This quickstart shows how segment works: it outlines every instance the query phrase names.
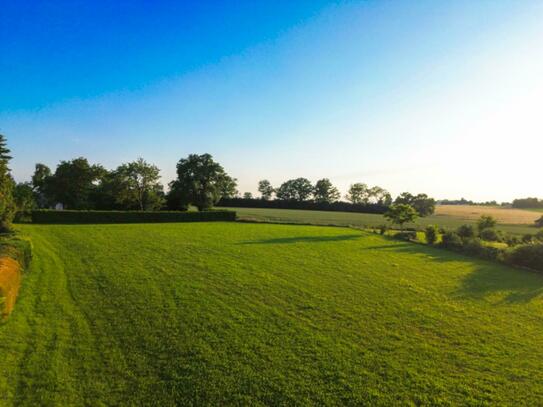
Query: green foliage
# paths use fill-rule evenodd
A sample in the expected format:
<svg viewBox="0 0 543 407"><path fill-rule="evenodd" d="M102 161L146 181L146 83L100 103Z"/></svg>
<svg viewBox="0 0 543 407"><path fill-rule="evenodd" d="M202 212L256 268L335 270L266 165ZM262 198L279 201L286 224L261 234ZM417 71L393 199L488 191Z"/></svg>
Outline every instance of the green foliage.
<svg viewBox="0 0 543 407"><path fill-rule="evenodd" d="M457 233L460 237L464 239L467 238L472 238L476 236L476 232L474 227L472 226L474 225L465 224L458 227L457 232Z"/></svg>
<svg viewBox="0 0 543 407"><path fill-rule="evenodd" d="M250 192L245 192L243 195L243 199L253 199L252 193Z"/></svg>
<svg viewBox="0 0 543 407"><path fill-rule="evenodd" d="M543 244L529 244L527 245L523 245L513 248L508 251L506 256L506 260L509 264L514 265L526 267L543 272Z"/></svg>
<svg viewBox="0 0 543 407"><path fill-rule="evenodd" d="M402 229L405 223L414 222L418 215L416 211L412 206L405 204L395 204L390 206L389 210L383 216L394 224L398 224Z"/></svg>
<svg viewBox="0 0 543 407"><path fill-rule="evenodd" d="M534 236L535 240L540 241L538 242L543 242L543 229L541 230L539 230Z"/></svg>
<svg viewBox="0 0 543 407"><path fill-rule="evenodd" d="M25 212L29 212L32 210L37 208L37 204L32 184L28 183L20 183L15 186L13 193L14 198L16 206L18 211Z"/></svg>
<svg viewBox="0 0 543 407"><path fill-rule="evenodd" d="M43 164L39 163L35 165L35 170L31 181L36 197L36 201L39 208L47 208L53 206L55 203L55 194L53 182L54 182L53 175L50 168Z"/></svg>
<svg viewBox="0 0 543 407"><path fill-rule="evenodd" d="M461 248L463 244L462 238L455 232L452 231L448 231L442 235L442 238L441 245L446 248L455 249Z"/></svg>
<svg viewBox="0 0 543 407"><path fill-rule="evenodd" d="M493 217L489 215L482 215L479 220L478 219L477 225L479 232L481 232L486 229L490 229L494 228L497 224L497 220Z"/></svg>
<svg viewBox="0 0 543 407"><path fill-rule="evenodd" d="M537 220L535 222L536 227L538 227L543 228L543 216L542 216Z"/></svg>
<svg viewBox="0 0 543 407"><path fill-rule="evenodd" d="M426 242L431 245L435 244L437 242L439 233L438 228L436 225L430 225L425 228L425 234Z"/></svg>
<svg viewBox="0 0 543 407"><path fill-rule="evenodd" d="M390 206L392 203L392 199L390 193L384 189L378 186L370 187L363 183L356 183L351 185L347 194L345 198L350 202L354 204L367 205L371 203L377 204L385 206Z"/></svg>
<svg viewBox="0 0 543 407"><path fill-rule="evenodd" d="M31 272L25 275L23 291L9 322L0 328L0 354L2 358L0 381L0 404L11 405L331 405L374 406L419 405L539 405L543 391L541 349L543 304L538 296L543 287L542 276L420 245L409 244L347 229L297 226L224 223L151 225L21 225L22 232L31 236L36 250ZM511 355L532 355L512 364Z"/></svg>
<svg viewBox="0 0 543 407"><path fill-rule="evenodd" d="M268 180L260 180L258 184L258 190L261 194L261 198L264 200L270 200L272 197L275 191L271 184Z"/></svg>
<svg viewBox="0 0 543 407"><path fill-rule="evenodd" d="M492 228L485 228L480 231L479 235L482 240L493 242L498 242L502 240L502 238L499 232Z"/></svg>
<svg viewBox="0 0 543 407"><path fill-rule="evenodd" d="M406 241L415 241L417 238L417 232L415 231L401 231L396 233L392 236L396 239Z"/></svg>
<svg viewBox="0 0 543 407"><path fill-rule="evenodd" d="M235 211L218 210L194 212L150 211L76 211L66 210L62 211L48 210L36 210L32 212L32 222L38 224L83 224L132 223L158 223L181 222L233 221L237 219Z"/></svg>
<svg viewBox="0 0 543 407"><path fill-rule="evenodd" d="M435 212L435 207L436 203L435 199L431 198L426 194L419 194L415 196L407 192L404 192L398 196L394 202L396 204L404 204L412 206L417 212L420 217L425 217L431 215Z"/></svg>
<svg viewBox="0 0 543 407"><path fill-rule="evenodd" d="M308 200L313 193L314 189L311 183L308 179L304 178L298 178L284 182L276 191L277 199L289 201L289 200L293 201L302 202Z"/></svg>
<svg viewBox="0 0 543 407"><path fill-rule="evenodd" d="M105 175L106 170L99 165L90 165L86 158L81 157L68 161L62 161L57 167L53 177L48 182L52 191L56 201L63 204L66 209L92 209L92 204L91 195L96 190L98 181Z"/></svg>
<svg viewBox="0 0 543 407"><path fill-rule="evenodd" d="M161 209L165 203L163 187L160 183L160 171L157 167L146 162L142 157L137 160L120 166L112 173L113 191L115 202L121 205L122 209L133 210L152 211Z"/></svg>
<svg viewBox="0 0 543 407"><path fill-rule="evenodd" d="M222 196L230 195L234 192L236 184L236 180L230 177L219 163L215 162L210 154L196 155L198 154L192 154L185 158L180 160L177 165L177 174L178 178L170 184L170 205L177 205L183 208L188 207L191 203L200 210L205 210L211 208L219 201Z"/></svg>
<svg viewBox="0 0 543 407"><path fill-rule="evenodd" d="M9 162L11 158L5 137L0 134L0 233L10 231L13 218L14 218L16 210L15 202L13 196L13 192L15 185L10 173Z"/></svg>
<svg viewBox="0 0 543 407"><path fill-rule="evenodd" d="M325 178L326 179L321 179L317 181L313 192L314 200L319 203L330 203L337 202L340 198L340 194L337 188L333 186L333 185L329 179Z"/></svg>

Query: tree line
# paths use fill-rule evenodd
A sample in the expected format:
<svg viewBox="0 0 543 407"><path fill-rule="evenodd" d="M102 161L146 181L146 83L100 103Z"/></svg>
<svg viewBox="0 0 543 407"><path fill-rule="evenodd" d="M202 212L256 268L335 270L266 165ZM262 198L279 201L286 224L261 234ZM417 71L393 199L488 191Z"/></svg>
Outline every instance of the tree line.
<svg viewBox="0 0 543 407"><path fill-rule="evenodd" d="M285 181L275 189L268 180L261 180L258 184L259 198L255 199L247 192L242 199L237 189L237 180L229 175L220 164L216 162L210 154L191 154L177 163L177 178L168 184L167 191L160 181L160 169L142 158L122 164L111 171L99 164L93 164L83 157L60 162L54 170L41 163L36 164L30 182L15 184L8 165L11 157L5 137L0 134L0 224L3 229L7 228L16 211L27 212L37 208L54 208L59 204L63 209L84 210L137 210L141 211L170 210L187 210L191 205L201 210L210 209L221 201L235 198L259 202L279 201L285 207L307 204L324 205L331 209L382 212L394 204L412 205L418 216L426 216L434 212L436 201L425 194L412 195L404 192L394 200L388 191L378 186L371 187L363 183L352 183L344 198L347 202L341 200L341 194L328 178L323 178L313 184L306 178L297 178Z"/></svg>

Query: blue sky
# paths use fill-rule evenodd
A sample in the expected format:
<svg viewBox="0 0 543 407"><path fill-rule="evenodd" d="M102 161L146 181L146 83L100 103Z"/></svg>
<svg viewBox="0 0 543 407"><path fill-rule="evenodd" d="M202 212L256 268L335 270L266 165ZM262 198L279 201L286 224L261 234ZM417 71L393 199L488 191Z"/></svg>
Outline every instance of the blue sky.
<svg viewBox="0 0 543 407"><path fill-rule="evenodd" d="M289 178L304 176L314 181L327 176L344 192L353 181L381 185L395 194L405 191L430 193L434 197L507 200L528 195L543 196L539 175L543 137L541 106L543 95L543 7L542 1L296 1L165 2L137 1L4 2L0 16L0 132L7 136L14 155L13 170L17 181L28 180L37 161L53 167L61 160L82 156L111 168L140 156L160 166L165 184L174 177L176 161L190 153L210 152L239 181L239 190L255 192L258 179L266 178L276 185Z"/></svg>

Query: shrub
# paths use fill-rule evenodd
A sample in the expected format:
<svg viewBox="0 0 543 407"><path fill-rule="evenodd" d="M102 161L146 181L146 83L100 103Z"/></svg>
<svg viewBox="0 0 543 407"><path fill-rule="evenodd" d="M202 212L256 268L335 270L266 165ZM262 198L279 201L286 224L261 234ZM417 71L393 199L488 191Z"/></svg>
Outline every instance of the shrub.
<svg viewBox="0 0 543 407"><path fill-rule="evenodd" d="M400 240L409 241L416 240L417 238L417 232L415 231L402 231L397 233L392 236L396 239Z"/></svg>
<svg viewBox="0 0 543 407"><path fill-rule="evenodd" d="M442 237L442 246L446 248L457 249L462 247L463 243L462 239L461 238L456 232L449 231L445 233L444 233Z"/></svg>
<svg viewBox="0 0 543 407"><path fill-rule="evenodd" d="M480 232L481 232L486 229L490 229L495 227L497 223L497 220L491 216L486 215L482 215L478 221L477 225Z"/></svg>
<svg viewBox="0 0 543 407"><path fill-rule="evenodd" d="M535 225L538 227L543 227L543 216L542 216L537 220L535 221Z"/></svg>
<svg viewBox="0 0 543 407"><path fill-rule="evenodd" d="M543 271L543 244L532 244L530 245L524 245L518 246L514 248L507 252L506 256L506 260L509 264L519 266L527 267L539 271Z"/></svg>
<svg viewBox="0 0 543 407"><path fill-rule="evenodd" d="M494 247L485 246L482 241L478 238L469 238L464 240L462 250L466 254L480 257L489 260L500 260L502 256L502 250Z"/></svg>
<svg viewBox="0 0 543 407"><path fill-rule="evenodd" d="M388 229L389 228L385 225L381 225L380 227L379 225L379 232L381 235L385 235L385 234Z"/></svg>
<svg viewBox="0 0 543 407"><path fill-rule="evenodd" d="M543 242L543 229L539 231L534 235L536 241Z"/></svg>
<svg viewBox="0 0 543 407"><path fill-rule="evenodd" d="M36 210L32 212L32 222L40 224L85 224L108 223L158 223L181 222L232 221L236 220L236 211L216 210L196 212L171 212L165 211L159 212L137 211L77 211L67 210L63 211L45 210Z"/></svg>
<svg viewBox="0 0 543 407"><path fill-rule="evenodd" d="M517 235L507 235L504 240L507 245L511 247L513 247L519 245L521 242Z"/></svg>
<svg viewBox="0 0 543 407"><path fill-rule="evenodd" d="M495 242L501 240L501 236L500 235L495 229L487 228L480 231L480 237L482 240Z"/></svg>
<svg viewBox="0 0 543 407"><path fill-rule="evenodd" d="M460 226L457 230L457 234L462 238L472 238L476 235L474 227L471 225L465 224Z"/></svg>
<svg viewBox="0 0 543 407"><path fill-rule="evenodd" d="M522 237L522 243L527 244L529 244L533 242L534 240L534 235L528 234L524 234Z"/></svg>
<svg viewBox="0 0 543 407"><path fill-rule="evenodd" d="M433 225L428 225L430 226L427 226L424 233L425 233L426 242L431 245L435 244L437 240L438 236L438 230L437 226Z"/></svg>

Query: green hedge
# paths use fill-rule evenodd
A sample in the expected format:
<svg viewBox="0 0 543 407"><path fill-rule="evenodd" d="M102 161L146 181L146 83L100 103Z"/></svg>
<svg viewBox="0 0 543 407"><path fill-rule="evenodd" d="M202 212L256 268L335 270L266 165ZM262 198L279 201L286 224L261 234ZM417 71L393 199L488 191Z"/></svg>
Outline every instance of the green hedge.
<svg viewBox="0 0 543 407"><path fill-rule="evenodd" d="M32 222L39 224L93 224L116 223L153 223L186 222L227 221L236 221L236 212L232 211L220 210L204 211L200 212L160 211L151 212L143 211L87 211L65 210L61 211L49 210L36 210L32 212Z"/></svg>

